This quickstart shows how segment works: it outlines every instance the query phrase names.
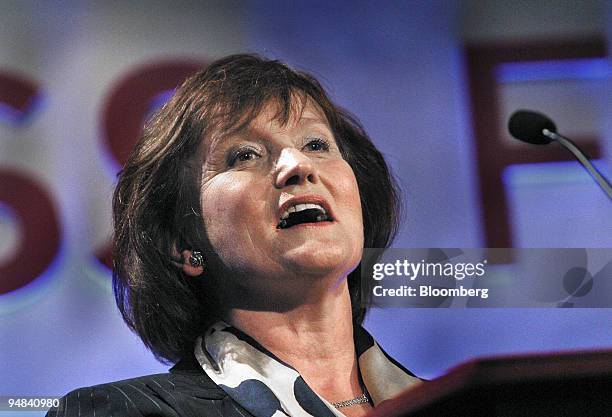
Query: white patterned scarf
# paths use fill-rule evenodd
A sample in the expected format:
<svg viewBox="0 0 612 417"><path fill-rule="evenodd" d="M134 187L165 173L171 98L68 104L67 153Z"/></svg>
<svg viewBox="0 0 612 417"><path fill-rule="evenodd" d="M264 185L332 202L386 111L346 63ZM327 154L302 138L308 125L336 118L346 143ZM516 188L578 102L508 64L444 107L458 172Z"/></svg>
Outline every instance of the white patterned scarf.
<svg viewBox="0 0 612 417"><path fill-rule="evenodd" d="M214 382L234 400L256 417L344 417L344 415L312 390L296 370L276 357L252 338L234 327L220 321L209 328L196 342L195 355L201 367ZM384 352L362 326L354 326L354 337L359 367L363 382L374 406L421 381Z"/></svg>

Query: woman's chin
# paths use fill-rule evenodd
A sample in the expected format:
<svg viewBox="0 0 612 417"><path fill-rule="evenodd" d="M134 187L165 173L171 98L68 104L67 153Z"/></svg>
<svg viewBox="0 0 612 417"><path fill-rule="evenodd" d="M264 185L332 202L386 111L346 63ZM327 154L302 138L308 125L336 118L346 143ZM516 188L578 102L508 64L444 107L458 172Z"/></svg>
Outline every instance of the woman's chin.
<svg viewBox="0 0 612 417"><path fill-rule="evenodd" d="M347 269L354 268L359 261L351 249L346 247L316 244L304 245L288 251L284 254L285 265L299 275L310 275L321 276L336 275L339 273L348 273Z"/></svg>

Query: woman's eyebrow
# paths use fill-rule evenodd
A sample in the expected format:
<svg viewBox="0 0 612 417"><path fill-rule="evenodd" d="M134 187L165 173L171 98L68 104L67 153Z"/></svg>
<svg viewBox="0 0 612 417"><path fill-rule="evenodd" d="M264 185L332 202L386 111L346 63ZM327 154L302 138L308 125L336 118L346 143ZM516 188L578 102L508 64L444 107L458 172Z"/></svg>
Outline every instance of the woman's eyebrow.
<svg viewBox="0 0 612 417"><path fill-rule="evenodd" d="M214 154L219 152L223 152L232 147L236 143L242 140L251 140L252 136L246 132L248 129L245 128L238 131L227 134L214 139L213 140L208 150L208 154Z"/></svg>
<svg viewBox="0 0 612 417"><path fill-rule="evenodd" d="M332 132L331 128L327 122L317 117L318 118L312 118L304 117L300 120L299 124L299 128L310 128L315 127L322 128L327 131L331 133Z"/></svg>
<svg viewBox="0 0 612 417"><path fill-rule="evenodd" d="M299 119L299 123L303 121L316 123L327 124L327 122L326 118L320 116L320 115L310 112L304 112Z"/></svg>

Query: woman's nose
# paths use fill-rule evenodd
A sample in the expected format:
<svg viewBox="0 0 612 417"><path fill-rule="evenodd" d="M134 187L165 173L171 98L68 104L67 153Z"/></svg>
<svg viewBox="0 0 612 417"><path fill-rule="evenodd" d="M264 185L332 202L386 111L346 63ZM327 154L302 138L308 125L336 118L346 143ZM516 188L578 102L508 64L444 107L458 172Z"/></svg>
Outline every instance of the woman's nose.
<svg viewBox="0 0 612 417"><path fill-rule="evenodd" d="M276 187L280 188L292 185L297 185L306 182L316 183L318 180L318 174L312 160L297 149L293 148L284 148L281 152L276 165L275 174L275 183Z"/></svg>

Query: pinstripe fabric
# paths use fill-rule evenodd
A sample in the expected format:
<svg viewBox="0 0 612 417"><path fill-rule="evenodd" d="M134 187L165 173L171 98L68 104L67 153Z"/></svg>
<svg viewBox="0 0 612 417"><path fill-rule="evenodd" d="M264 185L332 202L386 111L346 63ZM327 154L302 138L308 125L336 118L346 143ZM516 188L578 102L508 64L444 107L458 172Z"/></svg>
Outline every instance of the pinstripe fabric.
<svg viewBox="0 0 612 417"><path fill-rule="evenodd" d="M171 369L169 373L152 375L74 390L63 397L58 408L49 410L46 417L187 417L253 417L219 388L213 382L202 370L193 357L181 362Z"/></svg>

